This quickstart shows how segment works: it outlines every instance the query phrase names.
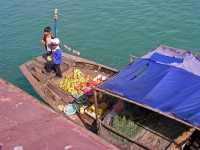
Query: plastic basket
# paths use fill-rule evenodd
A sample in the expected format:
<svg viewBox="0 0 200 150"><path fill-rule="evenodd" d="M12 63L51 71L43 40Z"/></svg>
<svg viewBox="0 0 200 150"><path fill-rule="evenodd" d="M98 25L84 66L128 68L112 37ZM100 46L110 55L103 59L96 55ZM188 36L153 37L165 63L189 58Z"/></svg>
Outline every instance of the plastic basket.
<svg viewBox="0 0 200 150"><path fill-rule="evenodd" d="M65 106L63 110L64 112L65 113L67 114L65 115L72 115L76 112L77 108L78 107L74 104L69 104Z"/></svg>
<svg viewBox="0 0 200 150"><path fill-rule="evenodd" d="M84 104L88 99L89 98L85 95L79 95L80 96L76 97L76 102L79 104ZM82 96L86 99L83 101L79 102L79 100L81 96Z"/></svg>

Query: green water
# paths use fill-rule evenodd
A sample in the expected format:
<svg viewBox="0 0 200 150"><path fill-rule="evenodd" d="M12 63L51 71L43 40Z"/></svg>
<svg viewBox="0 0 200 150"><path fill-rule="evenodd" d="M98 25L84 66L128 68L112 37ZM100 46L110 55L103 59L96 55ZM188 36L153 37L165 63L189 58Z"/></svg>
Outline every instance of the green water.
<svg viewBox="0 0 200 150"><path fill-rule="evenodd" d="M53 20L54 9L58 8L58 36L61 41L61 47L64 52L71 53L64 49L63 45L65 44L76 50L80 51L82 57L119 69L121 69L127 65L129 61L129 55L141 56L153 48L158 44L162 44L196 52L200 52L199 44L200 40L200 30L199 26L200 22L200 13L198 9L200 8L200 2L196 0L188 1L178 1L170 0L166 2L155 0L142 0L138 2L133 0L123 0L109 1L103 0L99 1L83 0L65 0L67 1L55 0L50 1L46 0L35 1L33 0L28 1L22 0L10 0L12 1L1 0L0 23L0 30L1 36L0 41L1 45L0 66L0 76L10 82L26 91L35 97L40 99L19 69L20 65L30 60L35 56L42 54L46 50L40 46L40 42L43 32L44 26L50 26L53 30L54 26L54 18Z"/></svg>

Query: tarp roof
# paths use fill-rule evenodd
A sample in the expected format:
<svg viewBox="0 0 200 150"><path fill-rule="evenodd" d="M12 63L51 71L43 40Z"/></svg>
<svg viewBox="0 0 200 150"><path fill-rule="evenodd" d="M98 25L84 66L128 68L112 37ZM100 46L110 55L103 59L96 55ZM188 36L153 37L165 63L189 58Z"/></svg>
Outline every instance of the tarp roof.
<svg viewBox="0 0 200 150"><path fill-rule="evenodd" d="M100 85L99 88L103 89L122 96L126 98L140 103L151 107L156 110L160 111L166 114L171 115L177 118L185 121L195 126L200 127L200 63L199 58L195 54L190 52L161 45L153 50L147 54L139 58L133 63L129 65L122 70L116 75Z"/></svg>

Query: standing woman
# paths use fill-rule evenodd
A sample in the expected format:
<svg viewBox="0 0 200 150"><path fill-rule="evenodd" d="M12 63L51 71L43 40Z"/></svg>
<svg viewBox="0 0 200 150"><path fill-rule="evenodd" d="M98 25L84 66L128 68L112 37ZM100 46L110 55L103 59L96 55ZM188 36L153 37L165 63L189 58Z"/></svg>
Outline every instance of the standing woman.
<svg viewBox="0 0 200 150"><path fill-rule="evenodd" d="M45 65L46 72L49 73L53 70L52 69L54 70L56 75L55 78L62 78L62 73L60 68L60 64L62 61L62 52L59 46L60 41L59 40L58 38L54 38L56 39L51 39L52 49L52 53L51 57L52 55L51 63L48 63L48 61Z"/></svg>
<svg viewBox="0 0 200 150"><path fill-rule="evenodd" d="M44 29L44 33L42 37L41 44L41 46L45 46L45 48L47 52L47 56L50 56L51 54L52 47L51 43L51 39L54 39L54 36L55 35L51 34L51 28L49 27L45 27Z"/></svg>

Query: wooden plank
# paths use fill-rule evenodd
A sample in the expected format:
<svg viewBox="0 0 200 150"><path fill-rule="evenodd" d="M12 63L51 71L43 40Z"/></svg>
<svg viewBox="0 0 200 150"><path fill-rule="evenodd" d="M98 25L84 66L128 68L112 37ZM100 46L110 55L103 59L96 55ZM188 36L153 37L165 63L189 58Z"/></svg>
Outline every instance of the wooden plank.
<svg viewBox="0 0 200 150"><path fill-rule="evenodd" d="M74 101L74 98L73 98L66 92L53 83L54 82L48 81L46 84L47 87L57 95L59 95L59 96L62 100L63 101L67 104Z"/></svg>
<svg viewBox="0 0 200 150"><path fill-rule="evenodd" d="M44 68L46 61L47 63L46 58L45 60L43 56L39 56L35 58L34 57L33 62L35 62L36 65L37 63L38 68L42 70L42 71L46 70ZM69 67L69 66L66 62L62 61L64 62L61 62L60 67L62 72L66 71Z"/></svg>
<svg viewBox="0 0 200 150"><path fill-rule="evenodd" d="M36 92L40 95L43 100L47 99L47 95L46 97L45 93L43 93L44 89L42 84L41 86L41 83L37 81L37 80L30 72L25 65L22 65L19 67L22 72L24 75L28 80Z"/></svg>
<svg viewBox="0 0 200 150"><path fill-rule="evenodd" d="M47 77L47 75L43 74L42 69L41 72L38 72L35 70L34 69L35 66L36 68L40 69L39 65L38 65L34 63L27 65L26 67L31 74L41 82L45 80Z"/></svg>
<svg viewBox="0 0 200 150"><path fill-rule="evenodd" d="M64 72L69 69L69 65L67 63L63 62L60 64L61 73L62 72Z"/></svg>
<svg viewBox="0 0 200 150"><path fill-rule="evenodd" d="M88 60L80 57L75 56L65 53L63 53L63 60L65 58L69 58L74 62L82 62L92 64L97 65L101 67L105 68L109 70L112 70L114 72L118 72L118 70L104 65L97 63L93 61Z"/></svg>
<svg viewBox="0 0 200 150"><path fill-rule="evenodd" d="M98 72L100 74L101 73L106 74L106 73L110 75L112 75L116 73L115 71L108 69L100 65L93 64L82 62L76 62L76 65L73 67L77 67L89 70L92 70Z"/></svg>
<svg viewBox="0 0 200 150"><path fill-rule="evenodd" d="M168 150L178 150L183 149L186 143L186 142L195 130L194 128L187 128L187 130L183 130L185 131L173 141L169 147Z"/></svg>
<svg viewBox="0 0 200 150"><path fill-rule="evenodd" d="M74 122L74 120L73 120L63 112L62 112L56 107L59 105L63 105L65 106L70 103L75 103L74 100L75 99L69 96L69 95L65 93L63 94L64 91L61 91L62 89L59 90L53 83L49 81L46 85L45 87L45 91L44 93L49 96L47 103L55 110L60 114L64 116ZM77 111L74 115L78 117L78 120L74 123L78 124L78 125L88 129L93 132L96 132L96 127L94 126L94 122L95 120L86 114L81 114L79 113L79 109L81 105L76 104L77 106ZM62 97L64 97L64 99L59 99ZM47 99L46 97L45 102Z"/></svg>

